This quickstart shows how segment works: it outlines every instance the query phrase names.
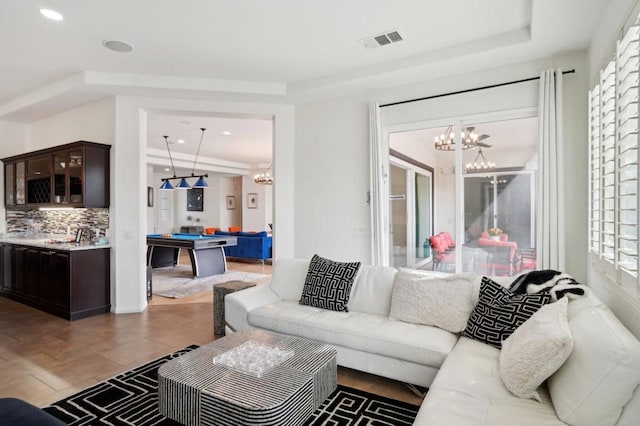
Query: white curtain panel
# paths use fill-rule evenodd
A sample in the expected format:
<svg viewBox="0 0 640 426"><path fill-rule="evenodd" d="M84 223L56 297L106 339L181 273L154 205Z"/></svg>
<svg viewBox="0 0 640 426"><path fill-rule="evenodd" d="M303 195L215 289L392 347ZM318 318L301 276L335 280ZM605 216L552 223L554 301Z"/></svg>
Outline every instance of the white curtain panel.
<svg viewBox="0 0 640 426"><path fill-rule="evenodd" d="M539 158L537 218L541 219L537 231L537 256L539 269L552 269L563 271L565 267L565 260L564 211L565 213L562 172L564 161L563 149L562 86L562 69L543 71L540 77L539 104Z"/></svg>
<svg viewBox="0 0 640 426"><path fill-rule="evenodd" d="M371 185L369 197L371 208L372 237L372 265L385 265L386 242L385 233L383 205L384 183L384 171L379 168L382 163L382 147L379 140L380 136L379 105L376 103L371 103L369 108L370 116L370 185Z"/></svg>

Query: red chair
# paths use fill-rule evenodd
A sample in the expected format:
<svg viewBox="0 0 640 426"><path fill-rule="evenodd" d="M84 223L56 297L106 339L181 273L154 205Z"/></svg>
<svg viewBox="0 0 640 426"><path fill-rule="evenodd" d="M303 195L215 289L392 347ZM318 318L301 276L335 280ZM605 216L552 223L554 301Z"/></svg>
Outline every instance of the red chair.
<svg viewBox="0 0 640 426"><path fill-rule="evenodd" d="M529 249L522 249L518 251L519 261L518 272L522 272L526 270L537 270L537 256L535 247Z"/></svg>
<svg viewBox="0 0 640 426"><path fill-rule="evenodd" d="M486 233L482 233L477 242L477 246L483 249L487 252L485 273L495 275L514 276L519 270L519 258L518 254L517 243L506 241L497 241L489 238L485 238Z"/></svg>
<svg viewBox="0 0 640 426"><path fill-rule="evenodd" d="M455 267L455 245L451 246L448 242L452 241L451 236L447 233L442 232L429 238L433 253L433 270L443 270L446 268Z"/></svg>

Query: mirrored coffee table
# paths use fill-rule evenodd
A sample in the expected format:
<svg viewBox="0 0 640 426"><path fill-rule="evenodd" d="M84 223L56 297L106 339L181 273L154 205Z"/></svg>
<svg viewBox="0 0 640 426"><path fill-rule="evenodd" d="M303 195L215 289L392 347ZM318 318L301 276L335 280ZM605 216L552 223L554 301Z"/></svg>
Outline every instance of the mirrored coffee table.
<svg viewBox="0 0 640 426"><path fill-rule="evenodd" d="M321 404L336 389L336 350L330 345L302 338L255 330L237 332L198 348L162 365L158 372L159 412L171 419L186 425L302 425ZM257 347L266 351L269 360L262 360L250 351ZM270 352L275 352L276 366L269 365L274 355Z"/></svg>

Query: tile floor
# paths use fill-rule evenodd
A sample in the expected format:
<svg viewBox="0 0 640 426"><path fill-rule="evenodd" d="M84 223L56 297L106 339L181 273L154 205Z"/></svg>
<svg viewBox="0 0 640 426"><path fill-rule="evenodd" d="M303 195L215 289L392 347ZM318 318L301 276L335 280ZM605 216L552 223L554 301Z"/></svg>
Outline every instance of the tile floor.
<svg viewBox="0 0 640 426"><path fill-rule="evenodd" d="M182 299L170 299L154 296L145 312L132 314L105 314L70 322L31 308L0 296L0 397L12 396L26 400L37 406L45 406L66 396L125 371L191 344L203 345L214 339L213 325L212 291ZM422 402L401 383L341 367L338 374L339 383L367 391L416 404ZM232 269L271 274L271 265L229 262L229 269Z"/></svg>

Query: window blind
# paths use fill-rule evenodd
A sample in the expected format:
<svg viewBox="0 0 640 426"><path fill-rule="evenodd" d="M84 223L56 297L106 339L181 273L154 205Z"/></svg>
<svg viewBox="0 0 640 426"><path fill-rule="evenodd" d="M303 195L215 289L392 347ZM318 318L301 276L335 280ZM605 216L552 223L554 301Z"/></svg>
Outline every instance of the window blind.
<svg viewBox="0 0 640 426"><path fill-rule="evenodd" d="M627 32L623 39L617 43L616 74L616 136L617 202L618 206L616 247L617 251L616 259L620 268L637 277L638 265L638 113L639 63L638 59L640 43L638 26L633 26Z"/></svg>
<svg viewBox="0 0 640 426"><path fill-rule="evenodd" d="M601 239L600 234L601 202L600 143L600 87L598 83L594 89L589 92L589 116L590 122L589 129L590 151L590 176L589 225L589 245L592 253L600 254L600 249Z"/></svg>
<svg viewBox="0 0 640 426"><path fill-rule="evenodd" d="M601 240L601 247L600 252L603 258L613 264L615 256L615 192L616 187L615 174L615 81L615 62L611 61L601 73L600 82L600 136L601 144L600 153L601 175L601 222L600 226Z"/></svg>
<svg viewBox="0 0 640 426"><path fill-rule="evenodd" d="M631 295L640 299L640 283L638 279L640 228L639 224L640 200L638 179L640 163L640 155L638 130L640 126L639 104L640 86L640 26L637 21L616 44L615 58L600 71L598 83L588 92L589 106L589 182L590 186L589 205L589 250L598 262L602 271Z"/></svg>

